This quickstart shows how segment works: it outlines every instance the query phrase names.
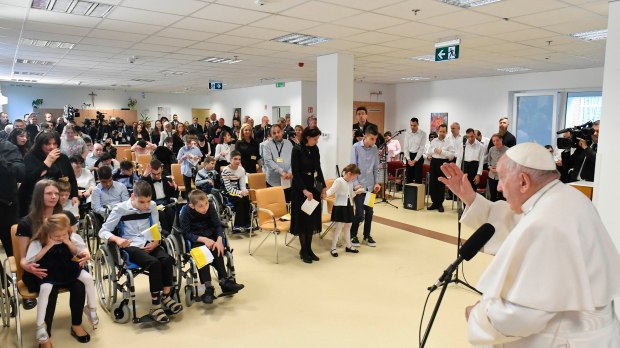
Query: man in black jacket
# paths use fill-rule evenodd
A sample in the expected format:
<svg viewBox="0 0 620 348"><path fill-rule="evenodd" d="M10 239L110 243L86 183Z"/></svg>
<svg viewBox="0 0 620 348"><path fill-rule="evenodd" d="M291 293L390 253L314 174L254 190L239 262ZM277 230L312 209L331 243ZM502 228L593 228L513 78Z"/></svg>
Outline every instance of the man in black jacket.
<svg viewBox="0 0 620 348"><path fill-rule="evenodd" d="M163 164L157 159L151 161L149 165L145 168L142 179L150 184L152 192L152 199L156 204L165 206L169 204L178 197L178 188L175 182L163 174ZM159 216L160 223L163 230L170 232L174 221L174 209L171 207L167 207L162 211L160 211Z"/></svg>
<svg viewBox="0 0 620 348"><path fill-rule="evenodd" d="M254 127L254 139L259 143L263 142L269 135L271 131L271 125L267 122L269 122L269 117L267 116L263 116L261 120L261 124Z"/></svg>
<svg viewBox="0 0 620 348"><path fill-rule="evenodd" d="M17 147L8 141L0 140L0 181L3 183L0 186L0 239L8 256L13 256L13 251L11 241L10 229L12 225L17 223L19 215L19 205L17 200L18 194L18 183L22 182L24 178L25 168L21 155ZM0 264L0 271L2 267Z"/></svg>
<svg viewBox="0 0 620 348"><path fill-rule="evenodd" d="M568 159L567 163L562 165L567 165L568 171L568 181L571 182L583 180L593 182L594 178L596 159L598 144L599 129L600 123L597 121L593 123L594 132L592 135L592 142L590 145L585 139L579 139L578 147L572 155Z"/></svg>
<svg viewBox="0 0 620 348"><path fill-rule="evenodd" d="M202 126L198 123L198 118L196 117L193 118L193 123L190 125L189 125L187 130L189 134L196 135L205 133L203 131L203 130Z"/></svg>

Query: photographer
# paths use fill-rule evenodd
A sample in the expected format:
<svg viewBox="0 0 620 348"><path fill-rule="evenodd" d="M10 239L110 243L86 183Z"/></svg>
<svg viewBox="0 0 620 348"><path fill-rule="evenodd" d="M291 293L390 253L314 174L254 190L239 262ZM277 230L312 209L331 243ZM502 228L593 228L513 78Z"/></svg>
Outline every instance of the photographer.
<svg viewBox="0 0 620 348"><path fill-rule="evenodd" d="M593 131L591 144L586 139L578 138L578 145L576 149L570 157L568 157L567 163L562 164L568 168L568 174L569 182L579 181L581 180L593 182L594 181L594 177L599 130L600 121L595 121L592 125Z"/></svg>

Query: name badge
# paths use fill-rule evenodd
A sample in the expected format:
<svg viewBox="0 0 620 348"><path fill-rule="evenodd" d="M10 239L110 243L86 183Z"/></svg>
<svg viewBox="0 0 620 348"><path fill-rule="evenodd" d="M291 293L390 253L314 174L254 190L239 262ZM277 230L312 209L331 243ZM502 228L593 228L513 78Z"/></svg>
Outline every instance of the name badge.
<svg viewBox="0 0 620 348"><path fill-rule="evenodd" d="M283 163L284 162L283 158L277 158L276 161L278 163Z"/></svg>
<svg viewBox="0 0 620 348"><path fill-rule="evenodd" d="M251 156L251 160L255 160L258 158L255 156Z"/></svg>

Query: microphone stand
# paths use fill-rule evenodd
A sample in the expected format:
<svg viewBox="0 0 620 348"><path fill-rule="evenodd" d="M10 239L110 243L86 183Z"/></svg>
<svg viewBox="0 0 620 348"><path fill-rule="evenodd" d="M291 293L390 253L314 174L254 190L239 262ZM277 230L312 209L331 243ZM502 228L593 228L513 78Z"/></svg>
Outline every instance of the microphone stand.
<svg viewBox="0 0 620 348"><path fill-rule="evenodd" d="M457 222L457 257L459 257L459 249L462 243L461 233L462 229L462 225L460 221L464 211L463 203L461 199L457 195L457 213L458 217ZM457 266L454 275L455 276L445 283L450 283L461 284L473 291L481 295L482 293L466 281L459 279L459 271ZM464 141L462 152L461 163L460 167L461 171L465 172L464 168L465 148L465 143ZM466 139L464 136L464 140Z"/></svg>
<svg viewBox="0 0 620 348"><path fill-rule="evenodd" d="M381 145L379 148L380 151L383 150L383 154L382 156L384 164L383 173L383 189L382 200L375 203L377 204L381 203L385 203L397 209L399 208L387 200L386 196L387 196L386 192L387 188L387 181L388 171L387 173L388 165L388 153L387 146L389 141ZM403 132L399 131L392 136L390 141Z"/></svg>
<svg viewBox="0 0 620 348"><path fill-rule="evenodd" d="M448 282L443 282L442 285L441 291L429 321L429 322L422 340L420 344L420 348L424 348L429 335L433 324L441 304L448 285L451 281L446 281ZM458 270L458 265L457 268Z"/></svg>

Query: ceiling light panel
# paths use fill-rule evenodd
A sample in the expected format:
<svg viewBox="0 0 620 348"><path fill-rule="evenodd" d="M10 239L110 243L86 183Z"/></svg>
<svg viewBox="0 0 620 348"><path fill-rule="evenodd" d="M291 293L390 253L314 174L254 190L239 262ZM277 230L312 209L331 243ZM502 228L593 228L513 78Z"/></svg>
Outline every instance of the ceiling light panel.
<svg viewBox="0 0 620 348"><path fill-rule="evenodd" d="M501 1L502 0L439 0L439 1L447 4L464 8L470 8L477 7L490 4Z"/></svg>
<svg viewBox="0 0 620 348"><path fill-rule="evenodd" d="M27 76L25 75L32 76L42 76L46 73L40 72L32 72L14 71L13 74L16 75Z"/></svg>
<svg viewBox="0 0 620 348"><path fill-rule="evenodd" d="M16 58L15 63L20 64L24 64L43 65L53 65L54 63L55 62L38 60L28 59L17 59Z"/></svg>
<svg viewBox="0 0 620 348"><path fill-rule="evenodd" d="M91 1L73 0L33 0L31 4L31 8L56 12L95 17L99 17L100 18L105 16L112 10L113 6L111 5Z"/></svg>
<svg viewBox="0 0 620 348"><path fill-rule="evenodd" d="M498 68L497 71L507 72L512 73L517 72L521 72L528 71L532 70L532 69L524 67L505 67L503 68Z"/></svg>
<svg viewBox="0 0 620 348"><path fill-rule="evenodd" d="M26 45L38 47L48 47L52 48L71 49L75 47L75 44L73 43L57 41L52 41L35 39L25 38L21 38L21 45Z"/></svg>
<svg viewBox="0 0 620 348"><path fill-rule="evenodd" d="M432 78L426 77L414 76L412 77L404 77L400 79L410 81L416 81L429 80Z"/></svg>
<svg viewBox="0 0 620 348"><path fill-rule="evenodd" d="M271 39L271 41L300 45L305 46L310 46L326 42L331 40L331 39L323 37L301 34L293 33Z"/></svg>
<svg viewBox="0 0 620 348"><path fill-rule="evenodd" d="M608 30L607 29L603 29L601 30L596 30L584 32L581 32L569 34L569 36L586 41L593 41L607 39Z"/></svg>
<svg viewBox="0 0 620 348"><path fill-rule="evenodd" d="M212 63L232 64L234 64L244 61L236 58L236 57L233 59L229 58L213 57L208 57L206 58L200 60L200 61Z"/></svg>
<svg viewBox="0 0 620 348"><path fill-rule="evenodd" d="M435 62L435 56L433 55L421 55L423 56L419 56L411 57L412 60L423 61L431 62Z"/></svg>

